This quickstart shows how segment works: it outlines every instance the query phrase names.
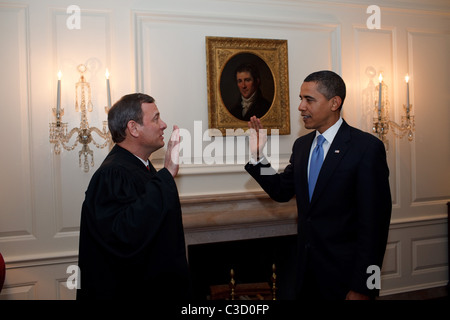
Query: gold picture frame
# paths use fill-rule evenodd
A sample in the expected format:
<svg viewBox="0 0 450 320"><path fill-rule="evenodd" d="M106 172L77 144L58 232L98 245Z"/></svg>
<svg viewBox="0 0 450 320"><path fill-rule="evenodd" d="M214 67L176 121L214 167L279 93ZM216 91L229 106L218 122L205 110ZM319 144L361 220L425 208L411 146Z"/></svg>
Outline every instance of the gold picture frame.
<svg viewBox="0 0 450 320"><path fill-rule="evenodd" d="M210 136L221 134L227 135L233 132L237 135L245 134L241 129L248 130L248 120L241 116L242 110L240 103L241 96L236 81L236 71L241 64L251 64L258 70L261 81L260 90L264 100L269 102L261 114L260 118L264 128L270 129L279 129L278 134L283 135L290 134L289 90L287 40L219 37L206 37L207 76L208 98L208 115ZM237 108L241 108L240 113L236 112ZM266 133L271 134L271 130Z"/></svg>

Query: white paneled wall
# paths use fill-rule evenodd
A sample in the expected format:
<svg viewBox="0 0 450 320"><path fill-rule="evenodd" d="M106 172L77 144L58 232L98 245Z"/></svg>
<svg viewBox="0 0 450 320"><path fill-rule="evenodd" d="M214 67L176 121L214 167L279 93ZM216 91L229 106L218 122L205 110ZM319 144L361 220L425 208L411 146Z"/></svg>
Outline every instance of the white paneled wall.
<svg viewBox="0 0 450 320"><path fill-rule="evenodd" d="M279 137L281 168L287 163L295 138L307 132L298 116L299 88L307 74L320 69L331 69L343 75L349 89L342 116L352 125L370 132L372 127L372 105L368 89L378 81L368 76L368 70L382 71L388 88L391 119L400 122L406 100L405 73L411 75L410 90L417 130L412 143L389 132L388 158L393 205L392 223L383 271L382 294L392 293L443 285L448 281L448 245L446 204L450 199L450 59L450 5L445 1L378 1L381 11L381 29L369 30L366 24L369 1L215 0L96 1L76 0L81 10L79 29L69 29L66 23L71 14L66 11L72 1L52 0L4 0L0 5L0 63L2 70L0 81L1 111L0 130L3 140L0 156L0 177L2 184L0 195L0 250L7 263L6 281L0 299L72 299L76 295L65 287L67 266L77 263L78 237L81 204L91 176L108 151L94 148L95 166L86 174L78 165L78 148L55 155L48 139L48 124L54 119L50 109L55 106L57 71L62 70L62 103L69 128L79 126L80 114L74 111L75 85L79 77L75 67L80 63L88 64L87 80L91 84L94 109L88 116L91 125L101 127L105 118L106 93L105 70L109 68L113 101L128 93L142 91L155 97L163 118L170 128L176 124L194 134L194 121L202 121L204 131L208 128L205 36L216 36L284 39L288 40L289 84L291 134ZM188 197L259 191L259 187L245 172L241 163L222 165L182 165L177 181L181 197ZM164 152L157 152L153 158L158 164ZM203 148L210 142L202 140Z"/></svg>

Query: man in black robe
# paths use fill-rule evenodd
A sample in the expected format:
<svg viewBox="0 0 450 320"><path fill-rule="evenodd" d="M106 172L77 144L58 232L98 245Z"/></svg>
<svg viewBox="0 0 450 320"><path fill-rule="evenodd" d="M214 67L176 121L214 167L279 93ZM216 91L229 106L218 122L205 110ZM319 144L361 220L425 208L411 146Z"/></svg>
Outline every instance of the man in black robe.
<svg viewBox="0 0 450 320"><path fill-rule="evenodd" d="M178 172L179 142L179 128L175 126L166 151L164 168L157 172L148 159L153 152L164 146L163 133L167 126L161 119L158 109L153 98L147 95L137 93L124 96L112 107L108 114L108 123L113 140L116 144L91 179L82 208L80 232L79 261L81 284L77 292L77 299L116 299L177 300L189 298L190 286L180 203L177 189L174 178Z"/></svg>

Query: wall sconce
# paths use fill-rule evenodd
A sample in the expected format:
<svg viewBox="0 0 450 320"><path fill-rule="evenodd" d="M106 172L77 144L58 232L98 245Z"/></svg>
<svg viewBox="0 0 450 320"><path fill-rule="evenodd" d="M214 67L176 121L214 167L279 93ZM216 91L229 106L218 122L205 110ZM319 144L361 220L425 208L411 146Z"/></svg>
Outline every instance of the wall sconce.
<svg viewBox="0 0 450 320"><path fill-rule="evenodd" d="M392 128L392 132L398 137L403 138L407 133L409 142L413 140L413 133L415 129L414 117L411 113L412 107L409 100L409 77L407 74L405 78L407 89L407 104L403 106L405 110L405 115L401 118L402 120L400 125L393 121L389 120L389 105L387 85L384 84L382 75L380 72L379 79L379 85L376 87L378 92L378 99L375 100L375 108L377 116L373 118L373 132L378 135L379 139L383 141L387 151L389 148L389 142L386 136L388 133L390 128Z"/></svg>
<svg viewBox="0 0 450 320"><path fill-rule="evenodd" d="M91 101L91 90L89 82L86 82L84 74L88 69L84 64L80 64L77 69L80 74L80 78L75 87L76 95L75 108L76 112L81 112L81 119L80 126L72 129L68 132L67 123L62 123L62 117L64 114L64 110L61 106L61 71L58 72L57 95L57 107L52 109L57 122L50 123L49 137L50 143L54 144L54 152L58 155L61 151L61 146L66 150L70 151L75 149L80 142L83 146L79 152L79 166L82 167L82 155L84 156L83 167L85 172L89 172L89 164L88 157L91 157L90 165L94 167L94 162L93 151L88 147L91 142L100 150L108 145L111 150L112 144L112 139L108 127L107 121L103 121L103 126L102 130L95 127L90 127L87 118L87 111L92 112L93 108ZM108 104L105 108L105 112L108 113L111 103L109 79L109 73L106 69L106 77ZM104 141L101 144L96 142L92 134L94 131ZM69 140L76 134L78 136L72 145L69 145Z"/></svg>

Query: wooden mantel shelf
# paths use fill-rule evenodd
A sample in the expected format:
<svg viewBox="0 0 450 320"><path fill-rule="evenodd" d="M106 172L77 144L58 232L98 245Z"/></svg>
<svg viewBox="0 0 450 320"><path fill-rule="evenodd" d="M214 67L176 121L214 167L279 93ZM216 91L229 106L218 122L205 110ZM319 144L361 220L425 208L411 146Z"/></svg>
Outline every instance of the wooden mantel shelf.
<svg viewBox="0 0 450 320"><path fill-rule="evenodd" d="M192 196L185 196L180 198L183 215L183 221L184 227L187 231L195 229L213 229L235 227L273 225L291 223L295 223L297 218L297 212L295 198L288 202L284 203L278 203L272 200L268 195L263 192L249 192L247 193L237 193L210 195Z"/></svg>

